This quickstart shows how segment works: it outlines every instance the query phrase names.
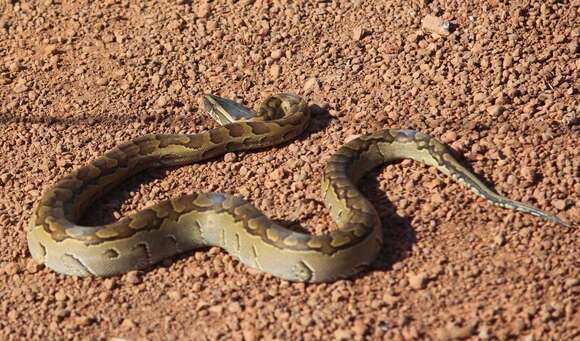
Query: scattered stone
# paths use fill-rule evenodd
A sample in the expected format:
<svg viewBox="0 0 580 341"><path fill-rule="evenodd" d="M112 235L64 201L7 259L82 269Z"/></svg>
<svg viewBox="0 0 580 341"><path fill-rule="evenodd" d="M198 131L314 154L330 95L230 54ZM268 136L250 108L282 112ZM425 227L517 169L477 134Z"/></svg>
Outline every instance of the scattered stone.
<svg viewBox="0 0 580 341"><path fill-rule="evenodd" d="M210 12L210 5L206 2L205 1L200 4L197 7L195 11L196 16L200 18L206 18L209 16Z"/></svg>
<svg viewBox="0 0 580 341"><path fill-rule="evenodd" d="M139 271L129 271L125 276L125 281L130 284L137 285L135 284L140 284L142 281L142 273Z"/></svg>
<svg viewBox="0 0 580 341"><path fill-rule="evenodd" d="M117 287L117 283L116 279L112 278L106 278L103 282L104 287L108 290L112 290L116 288Z"/></svg>
<svg viewBox="0 0 580 341"><path fill-rule="evenodd" d="M318 81L318 79L314 77L309 77L304 84L303 88L304 92L309 93L320 89L319 79Z"/></svg>
<svg viewBox="0 0 580 341"><path fill-rule="evenodd" d="M367 34L368 36L368 31L366 31L363 27L359 26L358 26L353 29L352 36L353 40L358 41L362 40Z"/></svg>
<svg viewBox="0 0 580 341"><path fill-rule="evenodd" d="M502 105L493 105L489 107L488 106L487 111L488 113L493 116L497 116L503 113L505 109Z"/></svg>
<svg viewBox="0 0 580 341"><path fill-rule="evenodd" d="M576 112L572 111L568 111L562 118L562 122L565 126L570 127L576 126L580 124L580 118L578 118Z"/></svg>
<svg viewBox="0 0 580 341"><path fill-rule="evenodd" d="M352 328L352 333L353 331L354 335L361 337L365 335L369 327L368 324L360 320L356 320L358 321L355 321Z"/></svg>
<svg viewBox="0 0 580 341"><path fill-rule="evenodd" d="M524 178L528 181L534 181L537 175L537 173L535 169L530 167L525 166L521 168L521 173Z"/></svg>
<svg viewBox="0 0 580 341"><path fill-rule="evenodd" d="M22 66L18 61L14 61L8 65L8 70L13 73L15 73L21 70L22 70Z"/></svg>
<svg viewBox="0 0 580 341"><path fill-rule="evenodd" d="M436 34L440 36L447 36L450 34L451 24L450 22L443 19L439 17L432 15L426 15L422 20L422 27L425 31L430 32Z"/></svg>
<svg viewBox="0 0 580 341"><path fill-rule="evenodd" d="M482 326L479 330L479 331L478 335L479 339L484 340L489 340L491 339L491 335L489 334L489 330L487 326Z"/></svg>
<svg viewBox="0 0 580 341"><path fill-rule="evenodd" d="M505 243L505 237L503 235L499 235L495 237L494 238L494 244L497 246L503 246Z"/></svg>
<svg viewBox="0 0 580 341"><path fill-rule="evenodd" d="M167 296L171 299L176 301L181 299L182 298L182 294L179 291L173 290L167 292Z"/></svg>
<svg viewBox="0 0 580 341"><path fill-rule="evenodd" d="M207 309L211 312L217 315L221 315L223 313L224 309L223 305L219 304L211 306Z"/></svg>
<svg viewBox="0 0 580 341"><path fill-rule="evenodd" d="M484 93L478 92L479 93L475 93L473 97L474 103L480 103L485 101L487 97Z"/></svg>
<svg viewBox="0 0 580 341"><path fill-rule="evenodd" d="M334 332L334 340L339 341L349 341L353 339L353 334L351 330L343 329L339 329Z"/></svg>
<svg viewBox="0 0 580 341"><path fill-rule="evenodd" d="M286 172L281 168L279 168L269 174L270 179L275 180L280 180L284 178L286 174Z"/></svg>
<svg viewBox="0 0 580 341"><path fill-rule="evenodd" d="M272 64L270 67L270 68L269 72L272 79L278 79L281 73L281 69L280 65L276 64Z"/></svg>
<svg viewBox="0 0 580 341"><path fill-rule="evenodd" d="M276 49L271 52L271 58L274 60L278 60L282 57L283 53L281 49Z"/></svg>
<svg viewBox="0 0 580 341"><path fill-rule="evenodd" d="M311 316L302 316L299 318L299 322L302 326L306 327L309 326L313 323L313 320Z"/></svg>
<svg viewBox="0 0 580 341"><path fill-rule="evenodd" d="M475 329L473 325L469 325L462 327L458 326L454 324L450 323L445 327L439 328L436 332L436 336L438 340L443 341L459 340L468 338L474 334Z"/></svg>
<svg viewBox="0 0 580 341"><path fill-rule="evenodd" d="M90 325L94 320L93 318L85 316L79 316L74 319L74 323L76 326L83 327Z"/></svg>
<svg viewBox="0 0 580 341"><path fill-rule="evenodd" d="M245 327L247 328L243 328L242 332L244 341L254 341L258 339L257 334L255 328L251 327Z"/></svg>
<svg viewBox="0 0 580 341"><path fill-rule="evenodd" d="M61 321L69 316L70 316L70 310L66 309L57 309L55 312L56 319L59 321Z"/></svg>
<svg viewBox="0 0 580 341"><path fill-rule="evenodd" d="M160 95L156 101L154 106L157 108L161 108L165 107L169 104L170 100L168 96L164 95Z"/></svg>
<svg viewBox="0 0 580 341"><path fill-rule="evenodd" d="M26 85L26 81L23 79L18 79L15 83L13 89L14 92L18 94L25 92L29 90L28 86Z"/></svg>
<svg viewBox="0 0 580 341"><path fill-rule="evenodd" d="M574 39L568 44L568 49L570 52L571 53L575 54L580 52L580 44L578 38Z"/></svg>
<svg viewBox="0 0 580 341"><path fill-rule="evenodd" d="M580 282L580 279L576 278L569 278L565 280L564 287L567 289L577 286Z"/></svg>
<svg viewBox="0 0 580 341"><path fill-rule="evenodd" d="M400 299L399 297L388 294L386 294L382 296L382 301L390 305L394 305L396 303L400 301Z"/></svg>
<svg viewBox="0 0 580 341"><path fill-rule="evenodd" d="M106 86L109 82L110 81L106 78L104 77L100 77L95 80L95 84L99 86Z"/></svg>
<svg viewBox="0 0 580 341"><path fill-rule="evenodd" d="M0 175L0 184L5 185L11 179L12 175L9 173L4 173Z"/></svg>
<svg viewBox="0 0 580 341"><path fill-rule="evenodd" d="M65 295L64 291L61 290L54 294L56 295L54 296L57 301L65 301L67 298L66 293Z"/></svg>
<svg viewBox="0 0 580 341"><path fill-rule="evenodd" d="M238 302L233 302L228 305L228 311L231 313L238 313L242 312L242 305Z"/></svg>
<svg viewBox="0 0 580 341"><path fill-rule="evenodd" d="M557 200L552 200L551 205L560 211L562 211L566 209L568 205L567 206L567 201L562 199L555 199Z"/></svg>
<svg viewBox="0 0 580 341"><path fill-rule="evenodd" d="M230 163L235 162L237 159L237 154L235 153L226 153L224 156L224 161Z"/></svg>
<svg viewBox="0 0 580 341"><path fill-rule="evenodd" d="M442 135L441 136L441 141L446 143L449 144L453 142L456 142L458 138L456 132L449 130Z"/></svg>
<svg viewBox="0 0 580 341"><path fill-rule="evenodd" d="M9 263L5 264L3 268L4 272L8 274L9 275L14 275L19 273L22 271L20 265L16 262L7 262Z"/></svg>
<svg viewBox="0 0 580 341"><path fill-rule="evenodd" d="M35 260L31 259L30 258L27 262L26 268L27 272L32 274L36 273L44 268L44 265L42 264L37 263Z"/></svg>
<svg viewBox="0 0 580 341"><path fill-rule="evenodd" d="M44 51L45 55L50 56L48 55L53 55L57 53L58 53L58 49L56 45L47 45L44 49Z"/></svg>
<svg viewBox="0 0 580 341"><path fill-rule="evenodd" d="M120 325L122 329L126 330L131 329L136 327L137 325L132 319L126 318L125 317Z"/></svg>
<svg viewBox="0 0 580 341"><path fill-rule="evenodd" d="M410 273L408 276L409 284L413 289L417 290L424 289L426 286L428 280L428 276L426 273L420 272L422 273L413 274L415 273Z"/></svg>

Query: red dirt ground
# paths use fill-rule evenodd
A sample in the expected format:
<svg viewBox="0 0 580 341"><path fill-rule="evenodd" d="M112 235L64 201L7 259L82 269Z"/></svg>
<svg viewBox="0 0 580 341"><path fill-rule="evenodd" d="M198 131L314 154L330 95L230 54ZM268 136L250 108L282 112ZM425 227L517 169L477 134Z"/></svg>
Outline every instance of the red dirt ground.
<svg viewBox="0 0 580 341"><path fill-rule="evenodd" d="M201 93L212 93L241 100L253 107L273 92L294 92L308 98L316 114L310 129L297 141L264 151L231 155L201 164L153 171L136 176L99 201L85 218L91 222L107 222L159 200L196 191L221 191L243 195L272 218L297 222L316 234L334 228L318 194L321 172L328 157L349 138L387 127L414 128L438 137L456 149L470 166L501 193L539 207L575 224L580 220L580 154L578 144L579 1L258 1L95 1L12 1L0 2L0 339L153 340L569 340L580 338L578 228L567 230L534 217L493 207L436 171L409 161L372 171L359 185L380 212L385 230L386 246L371 271L351 280L312 285L290 283L248 269L218 249L202 250L165 262L147 271L107 279L66 277L34 263L27 252L25 229L33 206L43 191L58 178L124 141L148 133L198 132L216 126L199 108ZM440 38L422 30L420 20L431 13L456 24L450 36Z"/></svg>

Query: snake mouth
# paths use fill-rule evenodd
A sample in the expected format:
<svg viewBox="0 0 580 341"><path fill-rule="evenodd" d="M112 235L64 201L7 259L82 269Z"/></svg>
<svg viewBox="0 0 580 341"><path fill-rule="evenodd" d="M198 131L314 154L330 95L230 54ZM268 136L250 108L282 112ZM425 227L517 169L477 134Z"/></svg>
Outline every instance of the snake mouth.
<svg viewBox="0 0 580 341"><path fill-rule="evenodd" d="M204 110L215 120L220 124L223 125L235 122L252 120L258 115L254 112L241 104L229 99L210 94L205 94L203 100Z"/></svg>

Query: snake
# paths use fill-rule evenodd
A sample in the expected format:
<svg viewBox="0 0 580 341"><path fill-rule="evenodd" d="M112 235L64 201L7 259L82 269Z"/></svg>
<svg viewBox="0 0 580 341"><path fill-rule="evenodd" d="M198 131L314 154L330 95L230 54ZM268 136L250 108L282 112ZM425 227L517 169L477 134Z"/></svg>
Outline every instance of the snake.
<svg viewBox="0 0 580 341"><path fill-rule="evenodd" d="M28 250L34 260L59 273L77 276L112 276L147 268L164 259L199 248L219 247L249 267L289 281L302 282L330 282L351 277L370 267L383 246L383 230L381 220L375 208L356 187L356 183L369 171L383 164L403 159L412 159L436 168L494 205L527 213L566 227L572 226L555 216L531 206L496 194L453 156L451 147L419 131L406 129L386 129L358 137L346 143L330 156L324 168L321 183L322 199L337 227L325 234L313 234L292 230L273 221L242 197L218 192L188 194L160 202L110 223L93 226L82 226L78 221L94 201L133 175L153 167L179 166L218 157L226 153L271 147L297 138L309 125L312 111L303 98L293 94L283 93L267 97L255 112L234 101L214 95L204 95L203 108L220 126L194 134L150 134L135 138L116 147L65 176L45 191L34 208L27 229Z"/></svg>

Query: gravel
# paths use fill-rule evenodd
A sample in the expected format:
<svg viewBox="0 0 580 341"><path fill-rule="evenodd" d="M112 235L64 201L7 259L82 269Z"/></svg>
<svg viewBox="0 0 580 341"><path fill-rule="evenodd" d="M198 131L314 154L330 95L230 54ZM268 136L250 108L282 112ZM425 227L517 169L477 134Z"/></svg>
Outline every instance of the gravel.
<svg viewBox="0 0 580 341"><path fill-rule="evenodd" d="M359 186L377 208L385 229L385 248L369 271L349 280L317 285L291 284L246 268L219 249L201 250L167 261L148 270L108 279L66 277L30 262L25 233L30 212L42 192L58 178L126 140L145 134L198 132L217 126L199 107L203 92L237 99L254 107L269 94L285 91L304 95L313 105L315 116L309 130L296 141L272 149L233 155L181 168L153 170L133 177L94 204L84 223L107 222L158 201L190 192L218 191L241 194L274 219L297 223L315 234L335 228L319 197L320 178L326 161L348 139L387 127L413 128L443 139L456 149L473 169L503 194L538 206L572 223L580 220L578 117L578 1L511 2L503 1L232 1L185 1L143 2L122 0L101 2L7 1L0 3L0 214L0 340L32 339L323 340L499 339L570 340L578 336L578 229L566 230L530 216L493 207L436 171L407 160L372 171ZM429 34L422 26L426 17L454 24L449 34Z"/></svg>

